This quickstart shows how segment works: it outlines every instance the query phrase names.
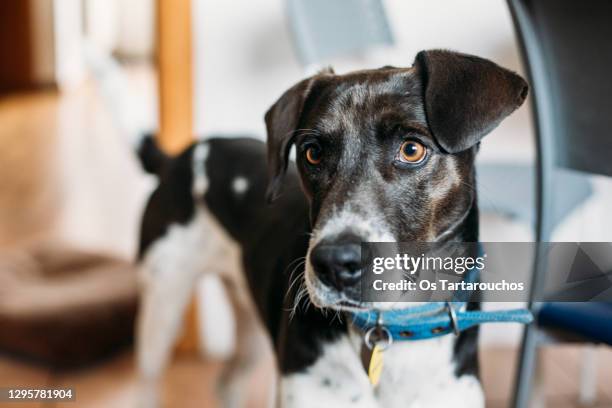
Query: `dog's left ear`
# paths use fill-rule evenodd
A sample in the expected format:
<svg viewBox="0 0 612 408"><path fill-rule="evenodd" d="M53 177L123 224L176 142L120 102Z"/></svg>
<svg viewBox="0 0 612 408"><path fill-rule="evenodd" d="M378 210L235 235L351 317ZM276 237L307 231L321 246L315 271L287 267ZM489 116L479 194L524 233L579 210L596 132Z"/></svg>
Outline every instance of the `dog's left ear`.
<svg viewBox="0 0 612 408"><path fill-rule="evenodd" d="M295 137L305 103L318 79L324 76L334 74L330 67L296 84L284 93L266 113L265 118L267 130L267 142L269 179L266 195L268 202L274 201L280 193L282 182L288 166L290 149Z"/></svg>
<svg viewBox="0 0 612 408"><path fill-rule="evenodd" d="M456 153L467 149L476 144L505 118L523 103L528 93L528 85L520 76L489 61L475 56L441 50L433 50L418 52L414 64L423 81L425 107L428 124L438 144L448 153Z"/></svg>

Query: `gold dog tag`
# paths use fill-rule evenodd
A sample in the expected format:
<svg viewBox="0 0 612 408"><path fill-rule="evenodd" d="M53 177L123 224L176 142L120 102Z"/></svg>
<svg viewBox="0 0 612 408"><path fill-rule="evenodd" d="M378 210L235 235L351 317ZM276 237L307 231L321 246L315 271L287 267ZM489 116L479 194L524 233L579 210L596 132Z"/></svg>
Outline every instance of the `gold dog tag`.
<svg viewBox="0 0 612 408"><path fill-rule="evenodd" d="M367 374L370 382L372 386L376 386L379 382L382 371L384 365L383 348L378 345L374 345L373 349L369 349L365 343L362 347L362 363Z"/></svg>

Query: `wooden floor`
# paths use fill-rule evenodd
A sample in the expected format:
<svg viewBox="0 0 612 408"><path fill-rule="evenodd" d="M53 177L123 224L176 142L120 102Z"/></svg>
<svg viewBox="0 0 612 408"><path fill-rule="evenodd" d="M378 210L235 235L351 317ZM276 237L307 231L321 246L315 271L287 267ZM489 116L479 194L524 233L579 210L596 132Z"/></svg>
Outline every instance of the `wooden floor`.
<svg viewBox="0 0 612 408"><path fill-rule="evenodd" d="M136 407L138 383L134 370L132 352L127 352L94 368L75 372L59 373L22 363L6 358L0 358L0 388L12 386L27 387L73 387L76 392L76 401L62 404L22 403L0 403L1 408L74 407L95 408ZM165 407L218 407L214 394L214 384L221 367L220 363L200 361L197 357L183 357L176 359L166 374L163 399ZM577 400L581 354L581 348L573 346L560 346L544 350L544 379L546 399L549 407L560 408L580 407ZM488 348L481 353L482 377L487 398L487 407L500 408L508 406L514 368L515 351L505 348ZM601 347L597 352L599 364L598 371L598 402L593 408L612 408L612 351ZM245 390L249 395L249 408L265 407L267 385L261 380L270 378L270 366L265 364L253 376L251 386Z"/></svg>
<svg viewBox="0 0 612 408"><path fill-rule="evenodd" d="M92 87L62 95L50 92L19 95L0 99L0 162L3 166L0 179L0 246L13 245L40 235L48 235L59 228L67 238L128 257L133 254L140 206L147 194L146 183L131 152L116 135ZM138 385L133 365L133 355L129 351L96 367L76 372L58 372L0 357L0 387L75 387L76 403L45 405L59 407L135 407ZM167 407L215 407L213 387L220 368L220 363L201 362L197 357L182 357L174 362L166 374L164 400ZM545 389L549 406L562 408L577 407L581 349L576 347L554 347L546 350L544 356ZM482 351L482 377L489 407L506 407L510 398L516 352L511 348L487 348ZM608 347L597 350L599 366L598 389L599 407L612 407L612 352ZM251 407L262 406L266 398L266 385L271 365L268 361L253 375L252 384L244 390L250 394L249 403ZM42 404L0 403L0 407L38 407ZM121 202L99 198L122 197Z"/></svg>

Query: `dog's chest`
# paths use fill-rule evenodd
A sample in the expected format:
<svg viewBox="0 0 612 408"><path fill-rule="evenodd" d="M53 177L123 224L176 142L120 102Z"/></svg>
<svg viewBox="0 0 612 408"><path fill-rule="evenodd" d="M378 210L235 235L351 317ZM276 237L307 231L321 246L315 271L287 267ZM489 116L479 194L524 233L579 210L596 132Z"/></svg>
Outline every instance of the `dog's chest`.
<svg viewBox="0 0 612 408"><path fill-rule="evenodd" d="M362 338L354 332L332 343L324 344L320 358L305 373L295 374L283 378L283 387L282 398L286 407L305 407L312 403L314 394L320 407L409 407L413 408L424 407L432 408L453 406L480 407L483 403L482 391L477 380L470 376L456 377L453 359L454 337L448 336L429 340L397 342L383 353L383 370L378 387L372 387L359 358ZM301 401L298 395L307 396L305 401Z"/></svg>
<svg viewBox="0 0 612 408"><path fill-rule="evenodd" d="M454 367L453 356L454 338L450 336L446 336L433 339L416 341L397 341L382 353L383 367L379 383L374 389L374 394L381 407L387 407L406 406L406 401L417 402L422 395L432 392L440 392L440 388L447 388L457 380ZM363 340L361 334L351 331L350 337L352 346L357 354L363 346Z"/></svg>
<svg viewBox="0 0 612 408"><path fill-rule="evenodd" d="M412 407L418 407L424 401L429 401L431 394L438 394L455 386L458 380L455 374L455 365L453 359L454 338L449 336L432 339L416 341L405 341L397 342L387 349L383 355L384 365L379 384L375 391L377 399L382 407L395 407L406 406L406 402L410 401Z"/></svg>

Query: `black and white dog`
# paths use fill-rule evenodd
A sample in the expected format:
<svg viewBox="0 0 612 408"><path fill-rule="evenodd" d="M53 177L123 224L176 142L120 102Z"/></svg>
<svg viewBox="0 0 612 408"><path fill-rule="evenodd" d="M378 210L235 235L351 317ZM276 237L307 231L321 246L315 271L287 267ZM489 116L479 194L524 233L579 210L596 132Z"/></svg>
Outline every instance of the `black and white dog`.
<svg viewBox="0 0 612 408"><path fill-rule="evenodd" d="M428 340L394 343L385 353L386 362L379 384L372 388L359 357L363 335L343 315L358 310L391 306L361 302L356 294L361 276L360 242L452 241L478 242L478 212L476 199L474 161L480 140L523 103L529 88L521 77L485 59L436 49L419 53L411 68L386 67L337 75L329 70L299 82L281 96L265 115L268 134L267 146L252 139L211 139L195 143L178 157L169 159L156 149L151 139L145 140L140 153L146 169L159 175L160 184L149 201L143 221L140 253L146 277L139 327L138 356L142 375L150 386L155 383L167 361L183 312L198 278L217 275L238 310L240 335L234 339L216 331L204 333L210 347L222 353L235 342L238 355L221 381L225 406L244 406L239 389L259 347L267 341L273 345L280 374L276 404L285 407L484 407L484 396L478 378L477 329ZM267 328L268 339L250 336L259 321ZM214 317L225 320L226 313L217 304ZM296 147L296 164L289 160L291 147ZM303 297L316 307L298 307Z"/></svg>

